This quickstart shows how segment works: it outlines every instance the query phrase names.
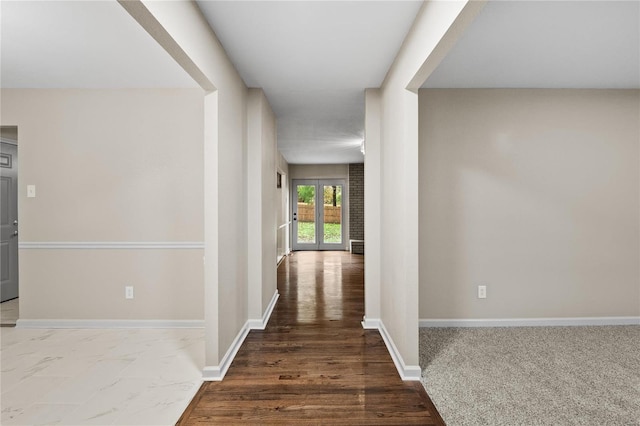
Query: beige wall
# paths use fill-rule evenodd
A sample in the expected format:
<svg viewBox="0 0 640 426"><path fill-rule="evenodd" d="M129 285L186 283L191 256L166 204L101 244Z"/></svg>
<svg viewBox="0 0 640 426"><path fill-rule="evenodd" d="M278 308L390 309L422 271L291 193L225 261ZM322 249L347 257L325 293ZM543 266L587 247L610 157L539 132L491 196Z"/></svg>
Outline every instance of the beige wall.
<svg viewBox="0 0 640 426"><path fill-rule="evenodd" d="M366 276L370 278L379 273L380 280L374 280L373 288L379 287L380 319L393 344L398 367L403 378L420 379L418 330L419 318L419 277L418 198L415 194L419 176L418 145L418 97L417 90L460 35L464 28L481 9L484 1L460 1L426 1L421 8L378 93L372 91L367 98L367 114L380 117L380 127L376 128L367 117L367 134L373 132L375 143L366 145L366 156L373 155L374 161L366 160L365 187L369 186L371 178L379 168L379 196L373 202L380 201L380 216L365 211L365 222L372 220L368 228L378 227L380 234L380 259L365 260ZM369 296L370 289L365 282L366 307L376 309L375 295ZM367 319L375 320L367 310Z"/></svg>
<svg viewBox="0 0 640 426"><path fill-rule="evenodd" d="M121 250L101 249L43 250L20 250L20 316L21 320L169 320L203 320L202 250L175 250L165 249ZM133 285L135 298L131 300L125 299L124 285Z"/></svg>
<svg viewBox="0 0 640 426"><path fill-rule="evenodd" d="M276 291L276 277L278 210L280 200L276 185L276 162L279 155L276 144L276 118L262 89L249 89L248 106L248 149L247 153L248 169L252 171L247 176L248 182L246 194L247 200L248 226L248 274L249 298L248 302L249 318L253 320L261 319Z"/></svg>
<svg viewBox="0 0 640 426"><path fill-rule="evenodd" d="M180 64L206 91L204 110L204 216L205 265L204 269L205 337L205 377L218 379L224 367L223 360L248 320L247 249L247 205L246 200L247 176L247 88L195 2L180 1L164 2L144 0L121 2L137 21L147 29Z"/></svg>
<svg viewBox="0 0 640 426"><path fill-rule="evenodd" d="M248 318L247 302L248 298L247 273L247 208L246 199L247 169L247 89L233 68L229 70L229 80L218 91L219 106L217 155L218 189L217 219L218 235L218 255L217 259L218 269L218 320L220 326L218 330L219 343L221 350L218 356L222 357L243 327Z"/></svg>
<svg viewBox="0 0 640 426"><path fill-rule="evenodd" d="M310 165L290 164L289 169L290 179L345 179L348 181L349 172L348 168L348 164L318 164Z"/></svg>
<svg viewBox="0 0 640 426"><path fill-rule="evenodd" d="M19 158L19 215L21 243L67 242L203 242L203 169L202 165L203 99L201 90L2 90L2 125L17 125L20 135ZM21 319L203 319L202 249L136 249L112 250L20 249L20 291ZM134 286L135 299L124 300L125 285ZM26 185L36 185L37 198L26 198Z"/></svg>
<svg viewBox="0 0 640 426"><path fill-rule="evenodd" d="M636 90L421 90L420 98L420 317L424 319L631 316L640 315L639 145L640 135L640 92ZM487 284L487 300L476 299L478 284Z"/></svg>
<svg viewBox="0 0 640 426"><path fill-rule="evenodd" d="M120 1L123 6L201 86L206 92L204 99L204 251L205 255L204 276L205 361L204 378L219 381L224 375L233 355L233 348L250 322L249 304L255 295L249 287L248 266L256 263L256 255L261 255L260 251L248 253L248 224L249 214L247 192L252 170L248 167L250 152L248 113L249 91L195 2L188 1L160 2L152 0Z"/></svg>
<svg viewBox="0 0 640 426"><path fill-rule="evenodd" d="M262 272L262 303L260 314L265 312L277 288L277 234L278 222L277 213L280 200L276 184L277 158L279 153L277 149L277 127L275 115L263 91L261 89L261 108L262 122L261 137L262 141L261 160L261 181L263 213L262 218L262 244L261 257L265 263Z"/></svg>
<svg viewBox="0 0 640 426"><path fill-rule="evenodd" d="M381 116L382 110L380 89L365 89L365 146L366 150L364 172L364 198L365 268L364 272L365 280L365 311L364 320L366 325L368 319L381 320L381 210L382 204L381 183L382 179L381 172Z"/></svg>

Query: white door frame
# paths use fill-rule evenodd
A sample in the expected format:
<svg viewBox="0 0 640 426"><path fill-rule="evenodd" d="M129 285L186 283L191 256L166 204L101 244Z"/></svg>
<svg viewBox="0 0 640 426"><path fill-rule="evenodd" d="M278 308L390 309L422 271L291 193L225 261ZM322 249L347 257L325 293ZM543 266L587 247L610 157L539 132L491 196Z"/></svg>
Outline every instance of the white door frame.
<svg viewBox="0 0 640 426"><path fill-rule="evenodd" d="M7 263L3 265L3 272L9 272L2 283L0 294L0 302L2 302L16 298L19 296L18 225L18 185L17 181L18 177L18 149L17 142L4 139L0 137L3 155L8 163L3 165L1 174L3 179L8 178L11 186L9 190L11 197L8 201L8 205L3 206L8 212L7 222L2 224L3 258ZM9 169L8 176L6 175L4 165Z"/></svg>
<svg viewBox="0 0 640 426"><path fill-rule="evenodd" d="M291 187L291 196L290 200L292 216L292 250L347 250L347 239L345 221L345 211L348 205L348 189L346 183L346 179L293 179ZM298 229L298 204L297 185L315 185L315 214L316 234L314 243L300 243L297 241ZM341 217L341 243L326 243L323 241L324 231L324 203L323 196L324 186L335 186L342 186Z"/></svg>

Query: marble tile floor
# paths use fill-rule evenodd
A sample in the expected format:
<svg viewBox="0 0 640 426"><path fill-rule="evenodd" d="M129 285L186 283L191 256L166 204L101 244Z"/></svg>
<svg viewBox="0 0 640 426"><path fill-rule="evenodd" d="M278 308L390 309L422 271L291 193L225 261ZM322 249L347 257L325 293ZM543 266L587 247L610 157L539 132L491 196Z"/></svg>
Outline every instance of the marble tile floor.
<svg viewBox="0 0 640 426"><path fill-rule="evenodd" d="M15 299L0 303L0 325L5 326L15 326L16 322L19 317L19 299Z"/></svg>
<svg viewBox="0 0 640 426"><path fill-rule="evenodd" d="M174 425L201 385L201 372L204 365L204 329L27 329L3 327L0 331L0 391L1 425Z"/></svg>

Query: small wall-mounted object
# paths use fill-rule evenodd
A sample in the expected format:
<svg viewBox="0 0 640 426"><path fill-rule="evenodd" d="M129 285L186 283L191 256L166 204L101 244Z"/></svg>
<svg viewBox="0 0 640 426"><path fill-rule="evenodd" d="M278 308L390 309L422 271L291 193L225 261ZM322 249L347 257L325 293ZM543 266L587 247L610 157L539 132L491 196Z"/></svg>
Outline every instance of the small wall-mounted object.
<svg viewBox="0 0 640 426"><path fill-rule="evenodd" d="M282 177L281 173L277 172L277 188L281 188L282 186Z"/></svg>
<svg viewBox="0 0 640 426"><path fill-rule="evenodd" d="M27 185L27 198L35 198L36 196L36 186L34 185Z"/></svg>
<svg viewBox="0 0 640 426"><path fill-rule="evenodd" d="M487 286L485 285L479 285L478 288L478 298L481 299L485 299L487 296Z"/></svg>

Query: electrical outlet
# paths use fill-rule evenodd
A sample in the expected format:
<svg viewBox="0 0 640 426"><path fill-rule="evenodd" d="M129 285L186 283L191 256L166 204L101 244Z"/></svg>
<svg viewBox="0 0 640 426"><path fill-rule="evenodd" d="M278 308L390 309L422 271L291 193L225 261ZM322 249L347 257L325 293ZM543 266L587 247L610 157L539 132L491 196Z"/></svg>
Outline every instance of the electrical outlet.
<svg viewBox="0 0 640 426"><path fill-rule="evenodd" d="M479 285L478 288L478 298L481 299L485 299L487 296L487 292L486 294L487 288L487 286L485 285Z"/></svg>
<svg viewBox="0 0 640 426"><path fill-rule="evenodd" d="M134 297L134 290L133 286L126 286L125 289L125 298L128 299L133 299Z"/></svg>

